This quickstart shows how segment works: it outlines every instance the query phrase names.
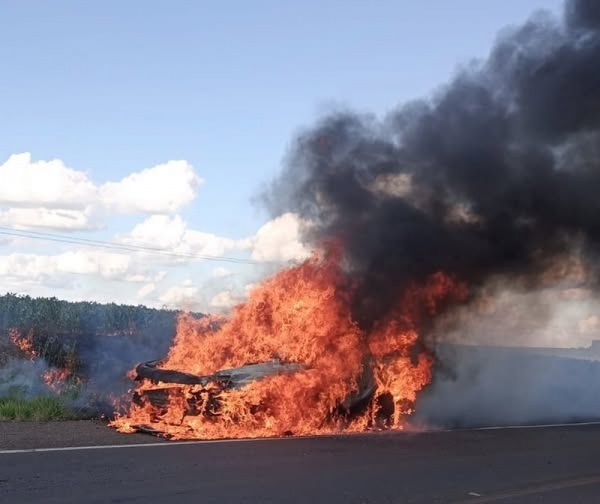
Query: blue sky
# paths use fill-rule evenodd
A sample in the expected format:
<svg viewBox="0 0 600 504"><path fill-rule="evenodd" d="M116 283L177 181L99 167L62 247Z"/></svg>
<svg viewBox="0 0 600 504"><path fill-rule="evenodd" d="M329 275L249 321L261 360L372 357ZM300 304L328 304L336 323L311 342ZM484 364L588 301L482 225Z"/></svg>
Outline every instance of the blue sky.
<svg viewBox="0 0 600 504"><path fill-rule="evenodd" d="M190 229L236 240L251 238L270 217L250 200L277 173L293 135L327 110L339 106L382 114L408 99L426 95L449 78L455 69L475 57L484 57L502 26L523 22L534 9L561 10L561 0L522 0L318 1L284 2L272 0L207 2L179 1L124 1L4 0L0 6L0 56L2 64L0 83L0 165L16 153L31 152L31 162L58 159L69 169L83 173L98 187L171 160L185 160L203 182L194 185L194 198L174 210L149 210L141 204L134 208L105 210L101 225L51 231L112 240L130 233L135 226L158 214L180 219ZM115 278L79 275L77 282L69 282L65 271L59 282L10 276L10 267L24 264L22 258L1 270L11 283L0 290L21 290L34 294L57 292L60 298L107 297L115 290ZM138 278L137 284L154 285L153 294L138 298L151 304L164 303L166 290L177 287L194 296L208 278L228 278L210 273L215 265L182 264L164 266L165 278ZM0 255L23 254L56 255L69 250L64 247L25 240L0 245ZM135 302L141 286L121 289L123 301ZM45 208L46 203L19 200L18 207ZM0 210L8 211L16 202L7 195L0 203ZM225 253L253 250L249 244L229 247ZM283 247L281 239L267 239L272 246ZM185 168L180 169L183 179L189 175ZM162 221L172 228L174 220ZM199 251L188 244L186 250Z"/></svg>

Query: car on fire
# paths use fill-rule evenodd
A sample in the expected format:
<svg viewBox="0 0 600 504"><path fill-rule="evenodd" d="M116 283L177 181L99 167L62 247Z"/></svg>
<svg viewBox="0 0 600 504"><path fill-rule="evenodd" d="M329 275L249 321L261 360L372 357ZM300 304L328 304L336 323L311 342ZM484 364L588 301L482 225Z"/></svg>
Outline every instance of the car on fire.
<svg viewBox="0 0 600 504"><path fill-rule="evenodd" d="M221 370L209 375L201 375L160 368L160 362L155 360L139 364L135 370L136 380L147 380L153 385L137 390L133 396L133 402L141 406L145 403L151 403L158 415L165 414L172 400L179 398L185 403L185 416L194 416L203 415L207 417L219 416L221 403L220 394L226 390L241 389L251 383L271 376L286 374L290 375L307 368L302 364L274 359L269 361L249 364L239 367ZM375 381L371 372L365 372L359 381L359 389L347 397L338 405L338 410L347 415L352 415L362 410L373 397L376 389ZM159 433L151 425L137 426L140 431Z"/></svg>

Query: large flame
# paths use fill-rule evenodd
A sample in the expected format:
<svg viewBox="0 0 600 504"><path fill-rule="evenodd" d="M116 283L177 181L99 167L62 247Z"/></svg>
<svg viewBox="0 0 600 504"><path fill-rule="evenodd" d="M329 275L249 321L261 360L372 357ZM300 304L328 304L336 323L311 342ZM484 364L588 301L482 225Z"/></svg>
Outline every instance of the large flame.
<svg viewBox="0 0 600 504"><path fill-rule="evenodd" d="M432 357L419 342L419 329L423 323L423 315L434 315L440 304L466 295L465 287L442 273L433 274L423 286L414 285L398 293L397 303L387 319L379 321L368 331L362 329L352 320L350 305L354 286L340 266L339 254L333 252L324 257L315 256L300 265L283 270L253 289L247 302L235 308L230 319L181 317L173 346L159 367L202 375L210 374L219 370L275 359L303 364L303 369L297 372L266 377L242 388L223 391L220 395L219 416L186 415L186 395L197 393L200 385L182 385L184 393L170 394L168 408L159 410L148 401L131 405L126 415L117 418L112 424L123 432L133 432L138 425L148 425L175 438L222 438L320 434L377 427L402 428L408 415L412 412L417 393L431 381ZM357 393L365 379L376 383L376 391L358 413L349 414L344 406L348 398ZM144 380L138 385L138 392L168 386Z"/></svg>

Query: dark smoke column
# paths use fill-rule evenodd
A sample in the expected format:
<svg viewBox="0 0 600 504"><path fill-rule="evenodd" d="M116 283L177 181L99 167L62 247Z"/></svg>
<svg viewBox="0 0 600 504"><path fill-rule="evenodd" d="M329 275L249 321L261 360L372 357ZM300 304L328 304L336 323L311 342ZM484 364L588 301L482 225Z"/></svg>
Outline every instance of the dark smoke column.
<svg viewBox="0 0 600 504"><path fill-rule="evenodd" d="M365 327L384 315L408 280L421 280L437 270L449 272L477 287L496 274L518 279L526 285L536 286L542 273L566 255L578 254L593 268L596 262L600 237L600 3L596 0L572 0L566 3L562 21L543 13L533 16L527 23L500 38L486 60L463 71L432 98L406 104L383 119L347 113L326 117L298 138L282 175L276 180L267 200L274 215L290 210L315 223L308 238L314 242L334 238L342 240L351 274L359 284L354 305L356 319Z"/></svg>
<svg viewBox="0 0 600 504"><path fill-rule="evenodd" d="M566 5L566 20L569 26L575 29L585 29L598 30L600 27L600 3L592 0L570 0Z"/></svg>

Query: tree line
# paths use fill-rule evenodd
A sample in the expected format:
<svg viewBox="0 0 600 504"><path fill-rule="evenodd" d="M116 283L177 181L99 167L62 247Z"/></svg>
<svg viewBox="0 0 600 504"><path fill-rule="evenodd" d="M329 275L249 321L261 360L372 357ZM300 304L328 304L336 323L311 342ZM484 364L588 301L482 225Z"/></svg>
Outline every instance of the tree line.
<svg viewBox="0 0 600 504"><path fill-rule="evenodd" d="M27 295L8 293L0 297L0 330L5 331L9 329L30 330L52 334L119 335L145 333L149 330L153 333L163 330L169 332L173 331L179 311L174 310L150 308L142 305L121 305L114 303L103 304L95 302L73 302L63 301L56 298L33 298Z"/></svg>

